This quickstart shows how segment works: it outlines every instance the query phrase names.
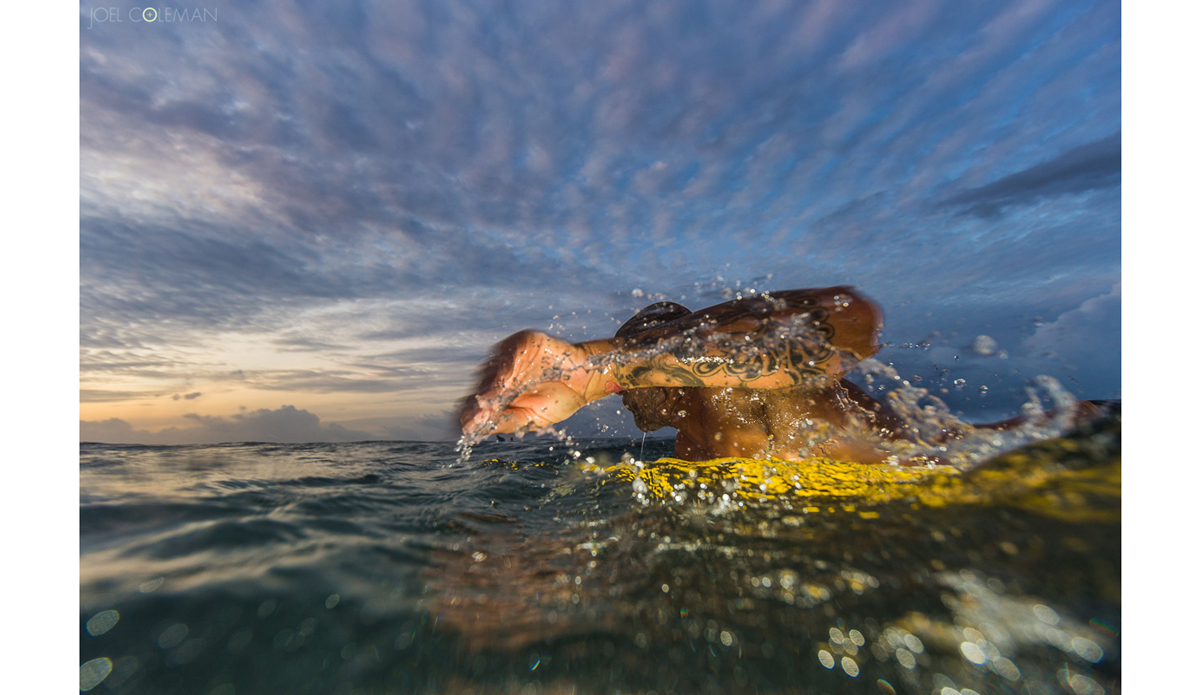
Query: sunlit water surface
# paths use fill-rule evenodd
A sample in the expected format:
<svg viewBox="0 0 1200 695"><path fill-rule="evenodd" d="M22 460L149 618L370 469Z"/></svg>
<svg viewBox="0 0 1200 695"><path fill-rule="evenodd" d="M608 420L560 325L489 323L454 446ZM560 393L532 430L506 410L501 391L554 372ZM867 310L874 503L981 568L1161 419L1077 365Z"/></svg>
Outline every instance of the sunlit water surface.
<svg viewBox="0 0 1200 695"><path fill-rule="evenodd" d="M669 443L615 441L483 443L462 464L452 443L257 444L163 447L84 445L81 452L81 688L128 693L650 693L734 692L1007 693L1098 695L1120 691L1120 413L1063 439L1046 439L970 469L923 476L882 466L869 483L842 495L837 487L855 472L829 463L712 465L697 477L678 465L647 463L669 455Z"/></svg>

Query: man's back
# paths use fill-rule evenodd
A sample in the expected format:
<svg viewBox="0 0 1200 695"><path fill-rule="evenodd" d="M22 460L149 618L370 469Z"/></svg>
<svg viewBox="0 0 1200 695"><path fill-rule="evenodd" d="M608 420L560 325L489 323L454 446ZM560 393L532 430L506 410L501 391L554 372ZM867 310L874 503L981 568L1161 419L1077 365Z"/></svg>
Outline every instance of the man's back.
<svg viewBox="0 0 1200 695"><path fill-rule="evenodd" d="M905 436L903 425L893 414L852 383L844 380L823 388L801 387L785 389L682 388L661 390L664 394L630 392L624 400L642 429L650 430L669 425L676 428L675 457L694 461L726 457L739 457L796 459L811 456L820 456L865 462L880 462L890 454L880 446L883 442ZM655 408L655 413L645 413L646 408Z"/></svg>

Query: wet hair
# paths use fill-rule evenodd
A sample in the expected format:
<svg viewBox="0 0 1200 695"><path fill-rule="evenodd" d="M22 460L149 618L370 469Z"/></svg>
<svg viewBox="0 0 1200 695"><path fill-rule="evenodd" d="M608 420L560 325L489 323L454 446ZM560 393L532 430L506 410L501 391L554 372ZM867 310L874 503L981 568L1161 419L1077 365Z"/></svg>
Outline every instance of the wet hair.
<svg viewBox="0 0 1200 695"><path fill-rule="evenodd" d="M645 307L623 324L615 333L615 337L629 337L638 334L692 313L687 308L677 303L664 301Z"/></svg>

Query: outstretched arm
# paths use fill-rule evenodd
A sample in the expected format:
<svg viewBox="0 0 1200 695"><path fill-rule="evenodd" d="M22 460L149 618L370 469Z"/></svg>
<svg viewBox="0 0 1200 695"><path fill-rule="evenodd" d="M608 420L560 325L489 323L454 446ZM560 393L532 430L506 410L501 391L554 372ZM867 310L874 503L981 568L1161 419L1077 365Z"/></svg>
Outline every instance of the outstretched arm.
<svg viewBox="0 0 1200 695"><path fill-rule="evenodd" d="M574 345L531 330L516 334L499 343L481 371L479 386L462 404L459 420L468 439L477 440L490 434L539 429L563 420L589 402L626 389L646 387L720 387L771 389L835 380L876 350L882 315L875 304L846 286L783 291L734 300L692 313L630 337L595 340Z"/></svg>
<svg viewBox="0 0 1200 695"><path fill-rule="evenodd" d="M878 351L877 337L882 325L880 310L874 303L845 286L820 289L789 290L739 299L704 309L627 338L604 339L579 344L600 368L594 378L601 382L597 397L622 389L657 386L718 387L769 389L790 387L830 379L838 379L859 361Z"/></svg>

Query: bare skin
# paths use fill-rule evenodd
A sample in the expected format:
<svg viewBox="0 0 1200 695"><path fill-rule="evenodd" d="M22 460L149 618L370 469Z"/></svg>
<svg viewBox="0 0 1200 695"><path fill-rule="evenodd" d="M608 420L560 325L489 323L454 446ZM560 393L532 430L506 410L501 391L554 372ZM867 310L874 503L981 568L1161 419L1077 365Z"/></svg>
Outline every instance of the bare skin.
<svg viewBox="0 0 1200 695"><path fill-rule="evenodd" d="M779 389L817 390L837 383L850 368L877 351L883 316L876 305L847 286L781 291L728 302L694 312L631 336L572 344L535 331L521 331L499 343L482 369L477 389L461 403L460 420L467 441L478 441L489 435L542 429L560 422L588 403L622 391L654 387L772 391Z"/></svg>
<svg viewBox="0 0 1200 695"><path fill-rule="evenodd" d="M796 459L817 456L868 463L882 462L891 455L879 445L886 441L906 437L907 433L900 419L851 382L844 380L825 387L815 388L798 387L772 390L761 389L665 388L633 389L622 393L623 404L634 414L636 425L645 432L667 426L676 427L675 458L694 461L727 457Z"/></svg>

